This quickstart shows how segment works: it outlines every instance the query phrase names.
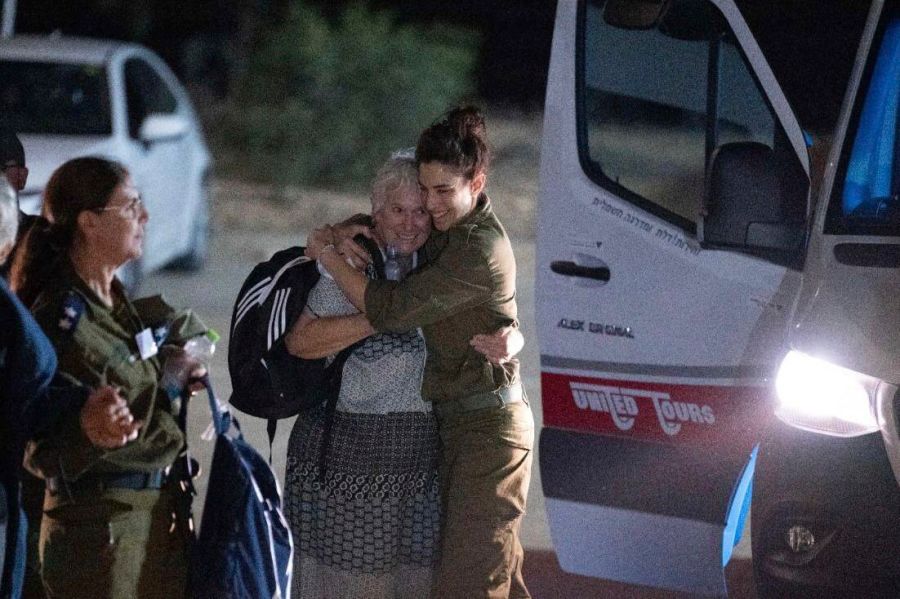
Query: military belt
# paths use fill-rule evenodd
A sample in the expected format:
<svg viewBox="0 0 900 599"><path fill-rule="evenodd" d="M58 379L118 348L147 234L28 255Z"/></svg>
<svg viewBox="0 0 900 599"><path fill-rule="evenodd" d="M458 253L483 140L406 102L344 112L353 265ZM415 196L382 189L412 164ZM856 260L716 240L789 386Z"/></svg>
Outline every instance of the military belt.
<svg viewBox="0 0 900 599"><path fill-rule="evenodd" d="M91 474L85 475L75 480L64 480L60 477L50 477L46 479L46 487L53 496L66 491L74 495L83 495L102 491L108 489L152 490L161 488L165 481L165 474L163 470L156 470L151 472L132 472L101 474Z"/></svg>
<svg viewBox="0 0 900 599"><path fill-rule="evenodd" d="M524 401L522 384L516 384L509 387L505 387L496 391L481 393L457 399L448 400L433 404L432 409L438 418L443 419L460 414L493 407L500 407Z"/></svg>

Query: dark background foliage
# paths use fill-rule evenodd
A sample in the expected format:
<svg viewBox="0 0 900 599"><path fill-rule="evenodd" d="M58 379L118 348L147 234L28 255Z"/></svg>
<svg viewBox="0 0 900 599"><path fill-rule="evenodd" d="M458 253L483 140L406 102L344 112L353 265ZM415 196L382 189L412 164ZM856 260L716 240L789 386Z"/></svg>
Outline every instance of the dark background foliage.
<svg viewBox="0 0 900 599"><path fill-rule="evenodd" d="M220 95L225 95L247 58L246 53L258 39L289 16L292 0L155 0L151 3L119 0L19 0L17 32L46 32L56 30L69 34L132 40L147 45L162 55L183 78L206 85ZM526 107L539 106L543 98L555 6L554 0L373 0L364 4L374 9L388 9L401 22L437 27L451 25L479 32L483 41L479 51L475 77L478 95L488 101L510 103ZM347 7L359 3L342 0L315 0L309 3L319 8L330 20L338 19Z"/></svg>
<svg viewBox="0 0 900 599"><path fill-rule="evenodd" d="M272 39L291 21L292 7L301 0L156 0L144 2L120 0L18 0L18 32L61 31L66 34L116 38L144 43L162 55L197 97L207 122L225 122L229 139L236 132L243 146L252 148L258 159L266 155L265 148L292 141L281 135L266 136L250 130L237 131L240 121L228 120L244 102L254 102L250 88L267 86L273 78L258 69L275 69L270 60L280 52L290 52L290 41ZM345 24L348 10L368 9L370 15L388 15L393 28L405 32L404 52L415 52L417 37L424 49L430 45L447 49L458 42L460 52L471 54L471 62L452 58L445 66L458 68L450 77L456 82L421 106L425 110L408 113L389 140L391 144L410 135L410 123L463 96L492 104L526 110L540 109L543 100L556 4L553 0L308 0L304 4L331 25L333 39L347 41L354 31ZM804 128L827 133L835 123L843 95L843 85L855 54L854 43L868 3L851 0L736 0L769 60ZM315 181L358 180L370 163L351 164L346 172L335 171L333 159L327 164L296 169L285 180ZM363 61L359 68L384 66L385 47L373 48L374 59L357 43L356 54L343 54ZM358 144L359 137L371 134L351 128L340 133L357 152L383 149L380 145ZM287 102L280 123L309 111L311 96L300 102ZM345 94L345 108L390 87L390 81L382 81L380 86L358 94ZM310 76L310 69L323 61L311 46L305 49L312 62L305 66L307 80L323 81ZM384 119L384 105L355 116L364 119ZM254 107L271 111L272 102L258 101L247 109L252 117ZM396 50L389 30L379 41ZM252 67L263 80L256 83L247 73ZM238 164L228 159L228 143L224 145L225 164ZM426 96L418 91L410 95L420 101ZM409 85L409 77L398 79L400 85ZM264 171L250 164L252 173ZM265 167L275 164L267 158Z"/></svg>
<svg viewBox="0 0 900 599"><path fill-rule="evenodd" d="M17 30L24 32L44 32L60 29L63 33L132 40L146 44L161 54L183 78L209 87L219 95L225 95L254 41L288 15L291 0L155 0L148 2L118 0L19 0ZM476 93L487 101L509 103L528 108L542 105L556 4L555 0L368 0L367 6L391 10L401 22L459 25L483 34L475 73ZM848 12L866 12L868 3L855 0L736 0L771 61L792 103L807 126L830 120L844 90L833 84L832 70L844 71L852 63L853 39L859 32L846 25L860 20L847 18ZM352 2L347 0L310 0L330 18L336 18Z"/></svg>
<svg viewBox="0 0 900 599"><path fill-rule="evenodd" d="M314 7L295 3L288 15L269 29L236 79L228 98L220 103L220 116L207 129L219 150L220 166L246 180L261 180L279 183L310 182L336 187L363 186L391 151L412 145L421 129L449 106L473 95L472 85L479 35L454 26L400 23L391 12L353 4L331 20Z"/></svg>

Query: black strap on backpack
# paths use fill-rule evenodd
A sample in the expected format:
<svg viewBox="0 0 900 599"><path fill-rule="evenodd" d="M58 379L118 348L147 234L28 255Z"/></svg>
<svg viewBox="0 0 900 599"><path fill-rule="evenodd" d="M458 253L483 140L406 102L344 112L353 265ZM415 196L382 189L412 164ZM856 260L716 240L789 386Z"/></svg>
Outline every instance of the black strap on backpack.
<svg viewBox="0 0 900 599"><path fill-rule="evenodd" d="M172 508L171 521L172 530L176 531L182 538L189 554L193 553L196 540L196 529L193 516L193 498L198 494L193 480L199 476L200 470L199 462L191 456L187 426L188 409L191 397L191 393L186 385L182 390L177 404L177 423L184 436L185 445L168 472L167 478L175 494ZM205 384L209 385L208 375L203 377Z"/></svg>

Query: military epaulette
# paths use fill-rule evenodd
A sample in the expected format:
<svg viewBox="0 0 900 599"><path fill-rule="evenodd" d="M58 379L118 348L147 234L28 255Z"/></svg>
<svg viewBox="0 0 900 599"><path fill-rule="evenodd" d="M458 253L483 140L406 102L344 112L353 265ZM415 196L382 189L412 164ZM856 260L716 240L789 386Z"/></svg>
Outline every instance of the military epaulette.
<svg viewBox="0 0 900 599"><path fill-rule="evenodd" d="M86 302L76 291L70 291L64 296L58 322L59 330L69 334L74 333L83 314L86 308Z"/></svg>

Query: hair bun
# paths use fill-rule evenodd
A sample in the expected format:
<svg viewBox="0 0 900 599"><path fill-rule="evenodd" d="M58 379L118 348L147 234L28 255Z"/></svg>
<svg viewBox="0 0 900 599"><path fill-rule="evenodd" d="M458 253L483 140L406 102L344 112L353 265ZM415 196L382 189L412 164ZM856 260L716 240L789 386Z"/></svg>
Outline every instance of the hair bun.
<svg viewBox="0 0 900 599"><path fill-rule="evenodd" d="M471 105L451 109L445 116L445 122L451 129L455 131L460 138L472 137L476 137L482 140L486 139L486 128L484 116L478 108Z"/></svg>
<svg viewBox="0 0 900 599"><path fill-rule="evenodd" d="M485 119L481 111L475 106L468 105L451 109L421 133L416 148L416 160L418 164L435 161L442 163L455 169L467 179L471 179L479 173L486 173L490 160L490 151L487 143Z"/></svg>

